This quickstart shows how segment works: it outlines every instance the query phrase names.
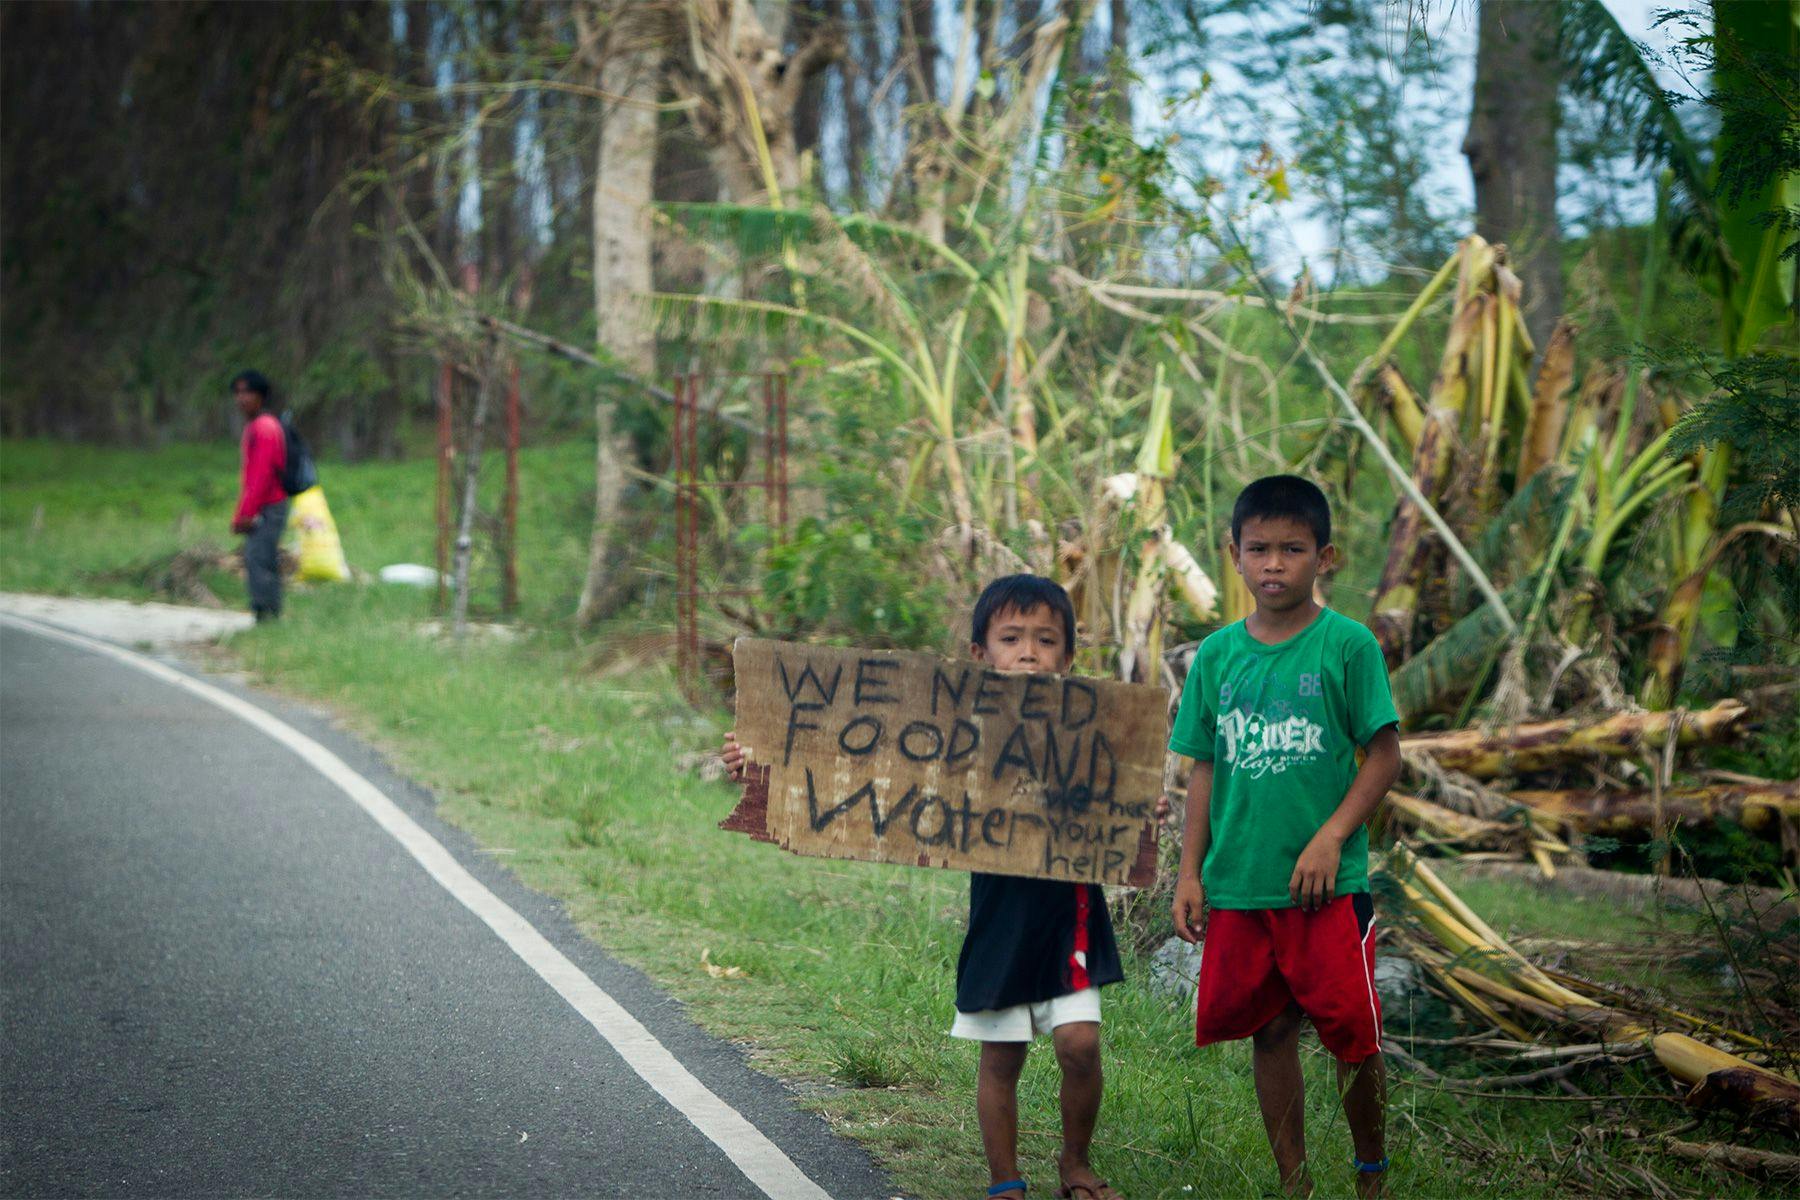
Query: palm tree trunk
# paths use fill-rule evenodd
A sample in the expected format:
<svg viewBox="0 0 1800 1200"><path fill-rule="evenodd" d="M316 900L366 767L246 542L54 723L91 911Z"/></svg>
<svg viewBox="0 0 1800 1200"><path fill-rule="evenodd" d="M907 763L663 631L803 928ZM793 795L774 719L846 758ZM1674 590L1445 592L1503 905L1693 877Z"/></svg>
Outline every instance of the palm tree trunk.
<svg viewBox="0 0 1800 1200"><path fill-rule="evenodd" d="M1563 288L1560 259L1560 229L1556 214L1557 134L1560 122L1559 93L1562 67L1558 46L1558 5L1537 0L1481 0L1473 109L1463 148L1474 180L1478 233L1489 242L1505 242L1524 286L1526 324L1535 345L1546 346L1562 307Z"/></svg>

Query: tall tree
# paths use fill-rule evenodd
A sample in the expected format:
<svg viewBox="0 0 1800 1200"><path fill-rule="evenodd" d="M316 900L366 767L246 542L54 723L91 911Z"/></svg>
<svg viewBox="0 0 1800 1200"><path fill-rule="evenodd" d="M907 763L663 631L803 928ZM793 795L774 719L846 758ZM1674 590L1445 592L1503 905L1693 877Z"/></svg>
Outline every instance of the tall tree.
<svg viewBox="0 0 1800 1200"><path fill-rule="evenodd" d="M1490 242L1505 242L1512 254L1512 265L1524 284L1523 308L1527 327L1539 349L1545 346L1562 308L1563 288L1560 259L1560 231L1555 207L1561 70L1557 5L1531 0L1480 0L1473 109L1463 147L1474 180L1478 233Z"/></svg>
<svg viewBox="0 0 1800 1200"><path fill-rule="evenodd" d="M918 104L931 103L938 99L938 59L935 0L907 0L899 11L906 50L911 59L910 87L913 103Z"/></svg>
<svg viewBox="0 0 1800 1200"><path fill-rule="evenodd" d="M606 95L597 138L592 210L594 300L599 347L629 370L647 378L655 368L655 341L644 312L644 299L653 291L650 216L657 143L657 105L662 53L656 30L638 18L628 0L596 13L583 35L598 90Z"/></svg>
<svg viewBox="0 0 1800 1200"><path fill-rule="evenodd" d="M797 100L793 119L795 148L800 155L810 152L816 157L821 147L828 80L826 71L815 71L806 81ZM825 35L841 43L846 41L844 34L845 16L844 7L826 0L800 0L786 31L787 50L790 55L809 42L828 25L835 27L835 31Z"/></svg>
<svg viewBox="0 0 1800 1200"><path fill-rule="evenodd" d="M397 394L382 362L384 280L359 231L379 225L380 200L357 192L349 179L388 135L386 120L320 87L317 59L329 53L385 73L394 69L393 9L370 1L327 5L173 0L156 5L6 5L0 40L0 79L5 90L4 163L5 416L7 427L136 439L222 434L227 418L217 399L221 378L253 356L342 450L357 454L376 447Z"/></svg>
<svg viewBox="0 0 1800 1200"><path fill-rule="evenodd" d="M1067 38L1081 38L1093 0L1076 0L1072 15L1052 15L1017 33L1019 48L1004 61L980 58L982 52L998 55L1001 43L998 19L1005 9L998 4L964 0L947 102L930 110L916 136L916 152L910 165L916 196L915 226L928 239L942 245L946 240L948 215L953 206L951 180L956 175L958 189L970 189L976 176L988 183L1018 147L1018 141L1037 112L1038 98L1061 64ZM1012 76L1005 88L997 82L1002 73ZM1005 104L991 103L1003 96Z"/></svg>
<svg viewBox="0 0 1800 1200"><path fill-rule="evenodd" d="M654 376L656 343L644 304L653 290L651 215L657 144L657 106L662 58L660 32L630 0L620 0L580 14L581 41L605 104L599 128L592 199L593 279L598 350L641 378ZM588 566L575 616L583 626L599 618L619 592L612 540L623 479L610 402L597 402L595 504Z"/></svg>
<svg viewBox="0 0 1800 1200"><path fill-rule="evenodd" d="M691 104L690 114L703 139L714 148L716 168L728 197L743 203L765 196L778 201L799 183L796 108L810 78L844 52L840 22L821 22L791 54L785 48L793 0L685 0L669 32L671 80L677 92Z"/></svg>
<svg viewBox="0 0 1800 1200"><path fill-rule="evenodd" d="M1110 0L1109 13L1109 45L1111 60L1113 118L1122 128L1130 129L1132 125L1130 22L1130 0Z"/></svg>

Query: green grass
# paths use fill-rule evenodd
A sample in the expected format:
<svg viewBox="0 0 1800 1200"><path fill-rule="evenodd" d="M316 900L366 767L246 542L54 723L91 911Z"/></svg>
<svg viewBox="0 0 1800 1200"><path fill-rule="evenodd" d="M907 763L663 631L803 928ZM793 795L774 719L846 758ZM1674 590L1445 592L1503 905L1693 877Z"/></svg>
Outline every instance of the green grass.
<svg viewBox="0 0 1800 1200"><path fill-rule="evenodd" d="M235 444L174 446L150 452L46 442L8 441L0 452L0 589L152 599L141 579L144 569L186 548L211 547L228 554L238 543L228 529L238 490L238 453ZM518 564L523 620L537 623L554 621L572 612L581 587L592 508L592 449L567 444L522 450ZM427 460L322 465L323 484L350 563L371 574L390 562L434 563L435 463ZM479 614L498 610L498 568L483 537L476 537L471 607ZM492 512L503 482L503 462L492 452L483 460L483 504ZM243 590L228 571L212 570L201 577L227 606L239 606Z"/></svg>
<svg viewBox="0 0 1800 1200"><path fill-rule="evenodd" d="M802 1094L840 1130L868 1144L908 1192L927 1197L978 1196L986 1181L973 1109L975 1046L947 1038L967 884L963 875L794 857L717 829L734 796L680 766L682 756L716 747L726 714L695 714L679 702L655 632L639 635L635 660L575 639L553 622L572 605L584 554L586 449L576 445L530 452L520 558L528 611L541 630L515 641L450 646L415 633L430 597L408 589L345 584L295 593L286 621L238 636L223 653L268 687L327 704L439 796L440 809L534 886L562 898L580 927L619 956L644 968L716 1034L745 1042L761 1066L802 1083ZM1147 963L1128 954L1128 982L1107 990L1104 1053L1108 1083L1095 1158L1099 1170L1130 1196L1266 1195L1275 1184L1253 1091L1247 1045L1192 1049L1190 1012L1149 989ZM111 570L224 528L232 492L230 447L135 454L9 443L0 454L0 587L131 594L131 583L95 584ZM1656 1098L1571 1104L1557 1091L1499 1100L1453 1094L1395 1077L1391 1139L1394 1195L1543 1196L1595 1190L1583 1125L1667 1127L1679 1113L1655 1067L1636 1067L1582 1081L1592 1092ZM431 464L330 466L326 480L351 562L430 561ZM1466 895L1505 933L1630 930L1614 911L1508 885L1470 882ZM1308 1051L1308 1116L1322 1196L1350 1196L1349 1140L1332 1091L1330 1063L1314 1044ZM1020 1086L1025 1173L1045 1192L1054 1186L1057 1078L1052 1055L1033 1053ZM1625 1145L1611 1148L1612 1161L1641 1162L1682 1193L1753 1196L1756 1185ZM743 975L718 979L704 969L702 955ZM219 594L237 604L242 586L223 579Z"/></svg>

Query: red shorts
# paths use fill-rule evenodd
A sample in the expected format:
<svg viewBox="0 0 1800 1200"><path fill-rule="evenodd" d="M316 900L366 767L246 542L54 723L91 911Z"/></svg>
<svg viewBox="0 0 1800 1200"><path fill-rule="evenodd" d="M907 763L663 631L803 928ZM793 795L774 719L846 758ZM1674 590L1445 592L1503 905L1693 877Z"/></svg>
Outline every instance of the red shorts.
<svg viewBox="0 0 1800 1200"><path fill-rule="evenodd" d="M1358 1062L1380 1052L1381 1011L1373 984L1374 924L1372 901L1366 893L1339 896L1318 911L1309 913L1297 908L1210 911L1198 980L1196 1045L1250 1037L1294 1002L1312 1022L1326 1048L1341 1061Z"/></svg>

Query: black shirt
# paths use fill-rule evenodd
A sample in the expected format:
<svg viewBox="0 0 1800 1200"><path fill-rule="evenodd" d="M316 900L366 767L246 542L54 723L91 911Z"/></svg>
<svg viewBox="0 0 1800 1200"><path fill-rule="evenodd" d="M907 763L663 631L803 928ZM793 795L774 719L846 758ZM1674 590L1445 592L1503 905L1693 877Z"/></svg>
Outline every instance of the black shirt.
<svg viewBox="0 0 1800 1200"><path fill-rule="evenodd" d="M1102 887L1097 885L979 873L971 873L969 924L957 965L956 1009L963 1012L977 1012L1045 1001L1079 990L1073 977L1072 964L1080 896L1085 888L1087 904L1085 969L1090 987L1122 981L1123 973Z"/></svg>

